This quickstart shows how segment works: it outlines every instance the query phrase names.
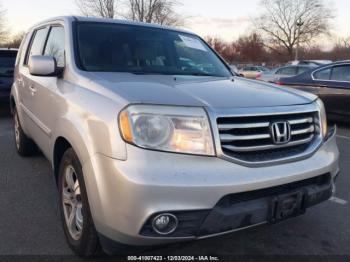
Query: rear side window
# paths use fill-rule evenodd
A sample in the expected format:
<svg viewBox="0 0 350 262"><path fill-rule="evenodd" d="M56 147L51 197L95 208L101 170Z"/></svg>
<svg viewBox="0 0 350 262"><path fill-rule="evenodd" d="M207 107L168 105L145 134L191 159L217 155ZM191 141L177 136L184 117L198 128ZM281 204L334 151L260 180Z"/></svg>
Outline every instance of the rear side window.
<svg viewBox="0 0 350 262"><path fill-rule="evenodd" d="M314 78L317 80L330 80L331 70L331 68L328 68L321 70L314 73Z"/></svg>
<svg viewBox="0 0 350 262"><path fill-rule="evenodd" d="M32 40L30 45L30 49L28 50L27 55L25 60L25 64L28 64L29 57L35 55L42 55L43 51L43 48L46 40L48 29L49 28L41 28L43 29L39 29L34 32Z"/></svg>
<svg viewBox="0 0 350 262"><path fill-rule="evenodd" d="M53 56L56 60L58 68L59 67L64 67L65 63L65 44L64 28L60 26L56 26L51 28L44 52L44 55Z"/></svg>
<svg viewBox="0 0 350 262"><path fill-rule="evenodd" d="M340 66L334 67L332 73L331 80L340 81L350 81L350 65L345 65L347 66Z"/></svg>
<svg viewBox="0 0 350 262"><path fill-rule="evenodd" d="M282 69L278 70L277 74L281 75L285 75L290 76L296 75L296 67L287 67L283 68L280 68Z"/></svg>

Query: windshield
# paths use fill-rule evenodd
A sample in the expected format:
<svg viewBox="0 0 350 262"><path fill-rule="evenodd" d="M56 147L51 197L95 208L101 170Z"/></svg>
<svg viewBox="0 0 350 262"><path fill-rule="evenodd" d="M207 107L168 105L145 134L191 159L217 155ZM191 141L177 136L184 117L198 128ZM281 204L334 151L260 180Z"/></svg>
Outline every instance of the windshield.
<svg viewBox="0 0 350 262"><path fill-rule="evenodd" d="M77 24L77 42L78 64L82 70L90 71L111 72L128 72L138 74L158 74L181 75L211 76L224 77L232 76L228 69L218 57L199 37L189 34L168 30L131 25L124 25L108 23L98 23L82 22Z"/></svg>
<svg viewBox="0 0 350 262"><path fill-rule="evenodd" d="M13 76L16 58L17 52L9 51L0 51L0 76Z"/></svg>

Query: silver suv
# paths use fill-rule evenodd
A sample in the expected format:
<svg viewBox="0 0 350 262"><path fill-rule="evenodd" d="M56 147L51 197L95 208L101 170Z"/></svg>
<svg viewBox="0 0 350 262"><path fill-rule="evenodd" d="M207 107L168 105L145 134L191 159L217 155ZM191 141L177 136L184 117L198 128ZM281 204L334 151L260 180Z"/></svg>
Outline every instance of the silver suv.
<svg viewBox="0 0 350 262"><path fill-rule="evenodd" d="M15 70L15 79L11 94L11 104L14 120L16 148L20 155L27 156L39 148L51 163L58 186L64 232L71 247L76 253L85 256L93 255L99 245L109 254L118 253L130 247L154 245L205 238L239 230L266 223L275 223L304 213L306 209L328 199L334 191L334 182L338 172L338 151L335 139L335 128L328 128L323 104L315 96L289 89L241 78L232 73L228 65L199 37L189 32L147 24L77 17L59 17L38 24L30 30L20 48Z"/></svg>

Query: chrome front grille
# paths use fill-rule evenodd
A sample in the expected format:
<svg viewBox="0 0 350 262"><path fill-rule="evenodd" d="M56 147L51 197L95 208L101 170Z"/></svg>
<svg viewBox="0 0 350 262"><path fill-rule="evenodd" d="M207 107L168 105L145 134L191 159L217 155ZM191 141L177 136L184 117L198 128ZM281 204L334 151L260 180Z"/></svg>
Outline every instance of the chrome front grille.
<svg viewBox="0 0 350 262"><path fill-rule="evenodd" d="M277 115L251 116L225 117L221 117L217 118L217 124L218 126L222 150L225 155L241 160L251 162L267 161L290 157L301 153L307 150L308 146L313 142L318 135L317 112L310 112L308 113L287 114ZM283 144L278 144L273 141L271 125L279 122L285 122L289 123L290 129L290 142Z"/></svg>

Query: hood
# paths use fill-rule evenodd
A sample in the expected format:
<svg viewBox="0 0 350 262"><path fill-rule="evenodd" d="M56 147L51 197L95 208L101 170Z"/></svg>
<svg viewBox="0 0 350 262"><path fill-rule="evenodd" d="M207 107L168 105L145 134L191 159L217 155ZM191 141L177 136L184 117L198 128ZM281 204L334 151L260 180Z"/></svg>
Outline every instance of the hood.
<svg viewBox="0 0 350 262"><path fill-rule="evenodd" d="M200 106L218 108L268 107L306 104L312 102L315 98L307 94L282 87L252 80L248 80L240 77L230 78L183 76L153 75L138 75L127 73L88 73L90 79L106 89L110 90L130 103L160 104L167 105Z"/></svg>

